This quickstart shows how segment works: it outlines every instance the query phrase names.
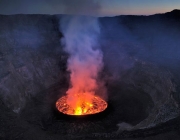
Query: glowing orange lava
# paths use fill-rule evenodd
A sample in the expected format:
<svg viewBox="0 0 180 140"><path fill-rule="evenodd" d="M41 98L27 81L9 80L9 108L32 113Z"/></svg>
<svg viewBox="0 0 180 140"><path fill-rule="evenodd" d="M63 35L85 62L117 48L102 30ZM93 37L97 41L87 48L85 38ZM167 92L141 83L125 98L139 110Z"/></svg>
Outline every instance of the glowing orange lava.
<svg viewBox="0 0 180 140"><path fill-rule="evenodd" d="M68 96L66 96L68 95L64 96L58 99L56 103L56 108L61 112L64 114L71 115L82 115L95 114L103 111L107 108L107 104L104 100L97 96L93 95L91 95L91 100L86 100L87 98L82 97L84 96L77 96L77 104L74 106L70 106L67 102L67 100Z"/></svg>

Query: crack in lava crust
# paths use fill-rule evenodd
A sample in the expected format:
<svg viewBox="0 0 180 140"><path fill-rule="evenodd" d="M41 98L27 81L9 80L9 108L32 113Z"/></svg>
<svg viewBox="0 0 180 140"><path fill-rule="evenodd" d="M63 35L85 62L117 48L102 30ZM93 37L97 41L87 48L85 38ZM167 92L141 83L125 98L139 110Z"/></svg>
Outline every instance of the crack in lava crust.
<svg viewBox="0 0 180 140"><path fill-rule="evenodd" d="M82 103L81 106L75 108L75 109L71 107L67 104L67 96L63 96L57 100L56 104L56 108L61 112L64 114L71 115L85 115L94 114L104 111L107 107L107 102L102 99L101 98L97 96L93 96L92 101L91 103L85 102Z"/></svg>

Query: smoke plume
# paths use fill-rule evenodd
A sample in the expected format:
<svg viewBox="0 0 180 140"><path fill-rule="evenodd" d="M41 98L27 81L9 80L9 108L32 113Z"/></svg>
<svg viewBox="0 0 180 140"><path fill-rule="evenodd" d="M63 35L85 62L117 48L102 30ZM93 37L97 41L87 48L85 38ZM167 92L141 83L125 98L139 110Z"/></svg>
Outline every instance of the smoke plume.
<svg viewBox="0 0 180 140"><path fill-rule="evenodd" d="M15 2L12 0L7 1L3 0L1 0L0 3L0 13L3 14L22 14L20 13L27 14L68 14L93 15L97 16L99 13L101 6L103 2L102 1L92 0L51 0L39 0L41 1L34 0L28 1L30 0L16 0L16 2Z"/></svg>
<svg viewBox="0 0 180 140"><path fill-rule="evenodd" d="M70 75L70 82L71 86L68 90L67 92L68 96L67 103L72 107L77 106L78 104L77 98L79 97L75 95L78 94L83 95L83 100L86 100L91 101L92 94L93 96L98 87L98 83L97 81L98 75L101 70L103 66L103 64L102 60L103 56L101 52L98 48L98 44L97 43L100 30L97 18L92 17L78 16L70 16L63 18L61 21L61 29L63 33L65 39L61 41L65 43L65 51L69 53L69 57L67 65L68 66L68 70L71 74Z"/></svg>
<svg viewBox="0 0 180 140"><path fill-rule="evenodd" d="M61 0L61 2L64 6L64 12L70 14L74 13L77 14L86 15L88 14L93 15L98 13L100 9L100 3L98 1L92 0L85 0L87 1L82 0L78 0L74 1L70 0Z"/></svg>

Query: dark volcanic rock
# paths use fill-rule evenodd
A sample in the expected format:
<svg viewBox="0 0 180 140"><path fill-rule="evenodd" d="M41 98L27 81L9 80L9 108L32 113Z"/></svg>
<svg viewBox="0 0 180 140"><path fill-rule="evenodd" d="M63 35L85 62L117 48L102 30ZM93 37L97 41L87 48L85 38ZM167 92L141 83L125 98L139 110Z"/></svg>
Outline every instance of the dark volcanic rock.
<svg viewBox="0 0 180 140"><path fill-rule="evenodd" d="M61 34L58 29L58 23L55 18L50 16L32 15L28 16L22 15L15 15L13 16L1 16L0 31L0 68L0 94L8 106L16 112L19 112L21 108L25 106L26 100L30 98L41 91L60 81L63 77L62 70L65 65L60 64L66 62L66 58L61 46L59 42L62 35Z"/></svg>
<svg viewBox="0 0 180 140"><path fill-rule="evenodd" d="M65 93L68 87L69 73L66 72L66 64L68 56L63 50L60 40L63 36L59 29L59 21L62 15L8 15L10 16L0 15L0 115L0 139L44 139L114 139L127 138L146 139L167 139L170 137L179 139L180 125L179 117L180 91L180 77L179 70L180 54L179 41L180 35L179 20L180 13L178 9L168 13L149 16L123 16L99 18L101 29L101 33L99 41L104 57L104 69L102 73L108 92L108 109L101 113L93 116L81 117L70 117L57 112L55 105L56 100Z"/></svg>

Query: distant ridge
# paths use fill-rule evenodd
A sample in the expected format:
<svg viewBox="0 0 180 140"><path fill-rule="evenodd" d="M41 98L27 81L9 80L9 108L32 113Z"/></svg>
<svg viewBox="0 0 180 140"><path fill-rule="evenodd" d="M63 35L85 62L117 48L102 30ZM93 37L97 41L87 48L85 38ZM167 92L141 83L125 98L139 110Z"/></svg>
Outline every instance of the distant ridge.
<svg viewBox="0 0 180 140"><path fill-rule="evenodd" d="M110 16L98 17L101 18L106 18L121 17L125 17L136 18L151 17L159 17L159 16L163 18L177 18L175 19L179 18L180 20L180 9L175 9L169 12L162 13L158 13L150 15L122 15ZM32 17L52 17L50 16L60 17L68 14L51 14L53 15L49 14L18 14L6 15L0 14L1 19L3 17L15 17L13 18L22 17L27 17L25 16Z"/></svg>
<svg viewBox="0 0 180 140"><path fill-rule="evenodd" d="M180 9L175 9L169 12L165 13L166 16L169 16L180 17Z"/></svg>

